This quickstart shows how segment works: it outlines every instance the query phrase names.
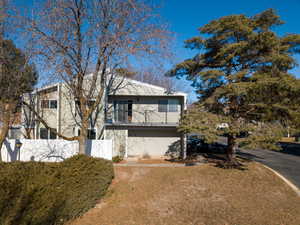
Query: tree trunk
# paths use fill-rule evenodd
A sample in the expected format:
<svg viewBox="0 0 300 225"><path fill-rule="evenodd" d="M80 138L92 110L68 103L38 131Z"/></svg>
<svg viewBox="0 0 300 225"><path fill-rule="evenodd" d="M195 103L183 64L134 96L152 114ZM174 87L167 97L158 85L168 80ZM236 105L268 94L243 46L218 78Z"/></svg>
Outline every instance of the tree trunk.
<svg viewBox="0 0 300 225"><path fill-rule="evenodd" d="M9 129L9 120L7 124L5 121L5 125L3 122L3 127L1 128L0 135L0 163L2 160L2 154L1 152L3 144L7 136Z"/></svg>
<svg viewBox="0 0 300 225"><path fill-rule="evenodd" d="M1 152L3 144L8 134L9 128L11 117L12 110L13 106L9 104L5 104L4 108L3 106L2 119L2 127L0 129L0 161L2 161L2 156Z"/></svg>
<svg viewBox="0 0 300 225"><path fill-rule="evenodd" d="M88 133L88 122L84 122L86 121L84 120L83 119L82 124L79 137L78 136L79 148L79 154L85 154L86 152L86 145Z"/></svg>
<svg viewBox="0 0 300 225"><path fill-rule="evenodd" d="M228 162L233 162L235 161L236 145L236 137L232 135L229 135L227 139L227 146L226 153Z"/></svg>
<svg viewBox="0 0 300 225"><path fill-rule="evenodd" d="M24 135L25 139L31 139L31 134L33 130L32 128L25 128L25 134Z"/></svg>

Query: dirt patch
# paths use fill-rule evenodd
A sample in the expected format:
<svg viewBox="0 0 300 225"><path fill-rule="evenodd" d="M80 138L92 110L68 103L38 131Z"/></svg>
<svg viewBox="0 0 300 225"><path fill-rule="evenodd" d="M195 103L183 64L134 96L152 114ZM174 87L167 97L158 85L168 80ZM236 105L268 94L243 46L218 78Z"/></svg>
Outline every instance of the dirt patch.
<svg viewBox="0 0 300 225"><path fill-rule="evenodd" d="M132 170L128 170L124 169L124 170L119 169L115 169L116 179L114 180L115 184L117 182L127 180L125 181L133 182L144 177L145 175L151 171L151 169L149 168L138 168L140 169Z"/></svg>
<svg viewBox="0 0 300 225"><path fill-rule="evenodd" d="M122 167L115 168L116 175L115 182L111 187L108 195L100 205L90 211L82 217L67 224L71 225L138 225L172 225L176 224L219 225L232 224L255 225L300 225L300 199L290 188L271 172L256 163L248 163L246 171L234 170L226 170L207 165L196 167L168 168L156 168Z"/></svg>

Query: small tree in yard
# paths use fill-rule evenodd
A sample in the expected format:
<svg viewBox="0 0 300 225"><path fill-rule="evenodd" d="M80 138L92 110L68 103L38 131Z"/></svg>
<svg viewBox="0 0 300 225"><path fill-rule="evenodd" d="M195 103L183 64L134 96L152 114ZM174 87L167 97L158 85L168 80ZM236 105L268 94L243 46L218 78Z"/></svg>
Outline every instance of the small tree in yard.
<svg viewBox="0 0 300 225"><path fill-rule="evenodd" d="M240 144L244 146L253 148L257 147L276 148L275 144L282 135L281 121L292 120L296 122L299 117L299 87L299 81L287 72L296 66L296 62L291 56L295 53L299 53L300 35L291 34L280 37L271 29L283 23L273 10L267 10L250 18L244 15L226 16L211 22L199 29L201 35L185 41L187 48L199 50L200 54L177 65L167 75L180 77L185 76L193 82L199 96L199 103L182 119L180 130L187 132L197 132L203 134L208 142L213 142L220 135L227 135L227 145L226 152L229 165L236 165L235 154L236 147Z"/></svg>
<svg viewBox="0 0 300 225"><path fill-rule="evenodd" d="M14 114L20 102L22 94L31 91L37 80L37 74L33 65L28 64L27 60L24 54L17 48L15 46L12 41L8 40L4 40L0 35L0 112L2 125L0 129L0 152L4 141L7 136L9 128L14 118ZM1 159L1 151L0 153L0 161Z"/></svg>
<svg viewBox="0 0 300 225"><path fill-rule="evenodd" d="M36 115L46 128L50 129L60 137L69 140L79 140L79 153L84 154L88 134L89 122L93 114L97 112L105 97L106 86L111 78L115 76L120 68L127 67L133 58L152 56L163 56L165 50L169 44L169 35L164 24L159 19L154 12L154 6L146 0L52 0L46 0L36 7L37 11L26 18L27 22L27 34L29 34L40 63L46 65L45 70L48 75L52 74L56 81L64 81L69 91L70 101L77 102L76 113L81 118L75 122L81 128L78 136L67 137L48 126L42 118Z"/></svg>

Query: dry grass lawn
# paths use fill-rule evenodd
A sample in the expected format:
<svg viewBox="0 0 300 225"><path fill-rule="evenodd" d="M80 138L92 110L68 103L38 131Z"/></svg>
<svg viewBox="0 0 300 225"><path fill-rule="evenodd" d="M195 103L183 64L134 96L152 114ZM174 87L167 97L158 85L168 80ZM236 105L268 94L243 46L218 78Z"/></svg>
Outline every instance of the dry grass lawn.
<svg viewBox="0 0 300 225"><path fill-rule="evenodd" d="M300 198L284 183L270 171L255 163L249 163L247 171L231 170L226 170L207 165L194 167L172 168L151 168L115 167L116 176L109 193L101 203L77 220L68 223L68 225L171 225L179 224L186 225L300 225Z"/></svg>

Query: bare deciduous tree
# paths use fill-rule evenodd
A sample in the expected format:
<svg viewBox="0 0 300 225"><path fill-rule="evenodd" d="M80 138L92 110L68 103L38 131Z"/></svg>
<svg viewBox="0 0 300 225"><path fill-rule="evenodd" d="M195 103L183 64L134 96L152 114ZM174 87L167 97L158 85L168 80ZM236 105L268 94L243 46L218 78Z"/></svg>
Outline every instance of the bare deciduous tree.
<svg viewBox="0 0 300 225"><path fill-rule="evenodd" d="M89 125L89 120L93 114L103 102L105 98L105 87L111 78L116 75L117 70L127 66L131 61L138 62L138 58L143 60L149 56L162 57L169 44L169 35L166 28L154 11L155 7L146 0L48 0L39 5L37 12L27 18L27 30L31 35L31 39L35 46L35 53L41 62L46 65L48 76L52 75L56 79L65 83L68 89L70 96L78 102L77 112L80 117L78 122L81 131L78 136L70 137L64 136L47 125L46 121L37 115L46 128L51 129L60 137L69 140L79 140L79 153L84 155ZM90 99L94 99L93 104L90 104Z"/></svg>

